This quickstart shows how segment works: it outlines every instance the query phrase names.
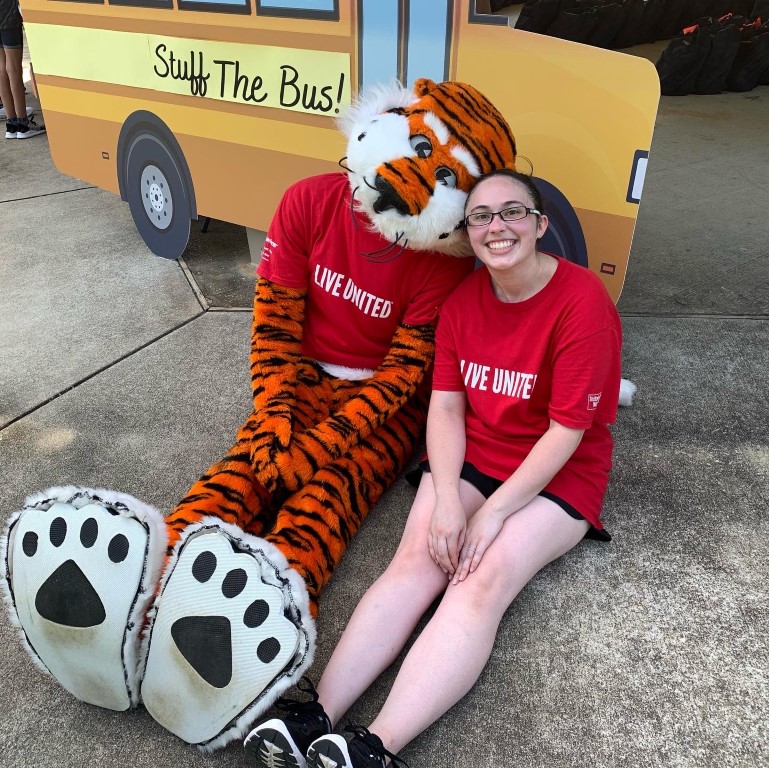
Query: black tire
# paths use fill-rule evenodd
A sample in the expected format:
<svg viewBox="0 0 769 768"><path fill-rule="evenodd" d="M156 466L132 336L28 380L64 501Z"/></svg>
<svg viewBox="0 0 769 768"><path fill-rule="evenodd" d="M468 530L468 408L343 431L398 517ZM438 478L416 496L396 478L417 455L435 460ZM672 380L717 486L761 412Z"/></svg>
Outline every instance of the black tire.
<svg viewBox="0 0 769 768"><path fill-rule="evenodd" d="M149 249L157 256L169 259L177 259L184 252L189 238L191 218L189 198L183 180L183 173L174 155L157 135L144 132L133 137L125 152L125 193L136 227Z"/></svg>
<svg viewBox="0 0 769 768"><path fill-rule="evenodd" d="M538 245L540 250L557 255L587 268L588 264L587 249L583 231L575 211L563 193L551 183L535 177L534 181L542 196L546 215L549 223L548 228Z"/></svg>

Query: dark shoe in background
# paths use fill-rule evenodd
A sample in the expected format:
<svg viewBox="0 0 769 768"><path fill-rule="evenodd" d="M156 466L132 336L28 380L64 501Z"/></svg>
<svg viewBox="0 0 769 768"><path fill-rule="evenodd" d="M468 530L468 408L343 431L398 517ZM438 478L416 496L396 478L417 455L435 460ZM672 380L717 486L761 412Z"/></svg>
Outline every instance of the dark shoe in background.
<svg viewBox="0 0 769 768"><path fill-rule="evenodd" d="M39 124L31 117L19 120L16 125L16 139L28 139L42 134L46 132L46 128L44 124Z"/></svg>

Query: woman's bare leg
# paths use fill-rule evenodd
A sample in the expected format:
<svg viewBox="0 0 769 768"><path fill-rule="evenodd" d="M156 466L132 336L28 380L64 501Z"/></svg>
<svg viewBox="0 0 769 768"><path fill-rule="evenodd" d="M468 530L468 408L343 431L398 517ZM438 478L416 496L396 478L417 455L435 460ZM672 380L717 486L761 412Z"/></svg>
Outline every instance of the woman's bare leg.
<svg viewBox="0 0 769 768"><path fill-rule="evenodd" d="M448 578L431 558L428 551L428 531L435 498L431 473L424 473L398 549L388 568L368 590L355 610L330 660L318 685L320 700L333 725L337 723L350 706L395 659L404 646L424 612L447 587ZM483 496L465 481L460 481L460 496L466 510L476 511L484 501Z"/></svg>
<svg viewBox="0 0 769 768"><path fill-rule="evenodd" d="M474 685L490 656L500 620L508 607L530 579L548 563L569 551L582 539L588 528L588 523L570 517L552 501L538 496L525 507L507 519L500 533L486 553L478 569L463 582L449 586L439 607L408 653L382 710L370 727L382 740L386 748L396 753L461 699ZM347 665L344 682L355 681L357 694L358 673ZM369 657L375 640L370 638L362 654ZM413 600L413 592L398 598L398 605ZM391 625L373 622L373 633ZM354 632L367 630L365 625ZM351 637L348 645L355 645Z"/></svg>
<svg viewBox="0 0 769 768"><path fill-rule="evenodd" d="M0 46L0 101L5 109L8 119L13 121L17 116L14 104L13 96L6 66L5 49Z"/></svg>

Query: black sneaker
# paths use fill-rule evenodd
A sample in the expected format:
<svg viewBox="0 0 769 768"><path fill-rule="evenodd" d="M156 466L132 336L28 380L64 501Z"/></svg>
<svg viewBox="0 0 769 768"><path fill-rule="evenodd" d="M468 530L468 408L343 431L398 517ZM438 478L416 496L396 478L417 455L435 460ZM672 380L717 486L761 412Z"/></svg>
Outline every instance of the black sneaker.
<svg viewBox="0 0 769 768"><path fill-rule="evenodd" d="M15 139L17 136L17 129L18 125L16 121L9 119L6 124L5 135L5 139Z"/></svg>
<svg viewBox="0 0 769 768"><path fill-rule="evenodd" d="M35 122L34 118L31 117L16 123L16 139L24 139L39 135L46 132L46 129L44 125L40 125Z"/></svg>
<svg viewBox="0 0 769 768"><path fill-rule="evenodd" d="M362 726L351 726L345 729L354 735L348 743L342 736L334 734L322 736L311 744L307 752L307 768L386 768L386 758L391 759L391 765L401 768L409 768L406 763L385 748L380 738Z"/></svg>
<svg viewBox="0 0 769 768"><path fill-rule="evenodd" d="M256 758L256 764L262 768L306 768L305 755L310 744L318 738L331 732L331 724L322 706L318 701L318 695L313 683L304 676L295 687L312 697L312 701L300 701L284 698L279 699L275 706L287 713L284 717L269 720L261 724L249 733L245 740L244 749Z"/></svg>

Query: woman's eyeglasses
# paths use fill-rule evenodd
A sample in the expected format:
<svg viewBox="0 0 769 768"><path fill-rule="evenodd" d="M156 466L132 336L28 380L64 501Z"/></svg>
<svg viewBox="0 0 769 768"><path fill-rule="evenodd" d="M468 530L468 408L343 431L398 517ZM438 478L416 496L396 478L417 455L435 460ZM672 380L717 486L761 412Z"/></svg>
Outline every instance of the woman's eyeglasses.
<svg viewBox="0 0 769 768"><path fill-rule="evenodd" d="M488 226L492 221L495 215L499 215L502 220L508 222L519 220L524 218L529 214L542 215L538 209L521 206L513 206L497 212L477 212L467 215L464 221L466 226L477 227Z"/></svg>

